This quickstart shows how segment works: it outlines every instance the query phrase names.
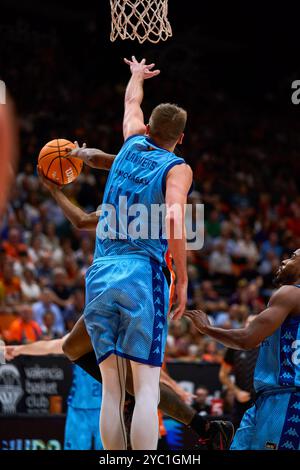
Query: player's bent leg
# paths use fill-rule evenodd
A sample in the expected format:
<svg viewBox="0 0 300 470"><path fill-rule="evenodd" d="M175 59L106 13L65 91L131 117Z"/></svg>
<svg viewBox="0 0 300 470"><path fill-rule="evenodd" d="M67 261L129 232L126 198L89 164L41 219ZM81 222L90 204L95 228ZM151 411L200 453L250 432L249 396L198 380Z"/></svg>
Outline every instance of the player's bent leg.
<svg viewBox="0 0 300 470"><path fill-rule="evenodd" d="M62 347L64 353L71 361L75 361L79 358L93 350L92 344L86 328L83 315L81 316L74 326L70 333L65 340Z"/></svg>
<svg viewBox="0 0 300 470"><path fill-rule="evenodd" d="M124 421L125 384L126 380L126 360L115 355L112 354L100 363L100 367L102 378L102 400L100 418L100 432L103 445L106 450L127 450L127 442L126 431Z"/></svg>
<svg viewBox="0 0 300 470"><path fill-rule="evenodd" d="M91 348L90 338L86 342L86 327L82 317L81 317L65 342L63 348L67 356L94 378L101 383L102 379L94 351L85 352ZM192 428L198 435L202 437L206 435L206 425L207 421L197 414L195 410L183 402L178 395L165 384L160 383L160 399L159 408L166 414L176 420ZM127 362L126 391L134 397L133 379L130 362L128 359ZM83 344L80 342L83 337Z"/></svg>
<svg viewBox="0 0 300 470"><path fill-rule="evenodd" d="M62 348L64 352L68 359L76 364L84 370L96 380L101 383L102 380L95 353L92 346L90 338L87 332L83 316L81 316L75 325L70 333L64 341Z"/></svg>
<svg viewBox="0 0 300 470"><path fill-rule="evenodd" d="M158 408L159 398L159 389L160 367L156 367L132 361L131 362L135 395L135 405L131 427L131 445L133 450L154 450L157 448L159 428L157 408Z"/></svg>

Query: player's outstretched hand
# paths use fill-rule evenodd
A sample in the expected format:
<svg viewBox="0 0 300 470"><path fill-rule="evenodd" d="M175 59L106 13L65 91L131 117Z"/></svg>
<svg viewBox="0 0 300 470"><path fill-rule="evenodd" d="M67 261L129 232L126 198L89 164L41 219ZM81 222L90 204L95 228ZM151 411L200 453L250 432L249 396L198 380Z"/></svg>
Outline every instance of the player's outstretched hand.
<svg viewBox="0 0 300 470"><path fill-rule="evenodd" d="M190 318L199 332L204 333L205 333L207 325L208 326L210 326L210 323L206 313L201 310L188 310L184 312L184 316Z"/></svg>
<svg viewBox="0 0 300 470"><path fill-rule="evenodd" d="M154 63L150 64L146 64L146 59L142 59L139 63L133 55L131 60L124 58L124 62L128 65L130 66L130 70L132 74L136 73L143 72L144 79L148 79L157 76L160 72L160 70L156 69L157 70L152 70L155 65Z"/></svg>
<svg viewBox="0 0 300 470"><path fill-rule="evenodd" d="M52 181L49 180L43 173L40 167L38 165L37 167L37 171L40 179L43 185L47 190L51 192L57 190L61 189L62 186L60 186Z"/></svg>
<svg viewBox="0 0 300 470"><path fill-rule="evenodd" d="M5 346L4 349L4 354L5 360L9 361L13 359L19 355L20 354L20 350L19 352L21 346L19 345L13 345L11 346Z"/></svg>
<svg viewBox="0 0 300 470"><path fill-rule="evenodd" d="M80 147L77 141L74 141L75 147L76 148L68 147L67 145L66 150L68 153L67 152L67 157L74 157L83 160L83 158L80 151L86 148L86 143L83 143L82 147Z"/></svg>

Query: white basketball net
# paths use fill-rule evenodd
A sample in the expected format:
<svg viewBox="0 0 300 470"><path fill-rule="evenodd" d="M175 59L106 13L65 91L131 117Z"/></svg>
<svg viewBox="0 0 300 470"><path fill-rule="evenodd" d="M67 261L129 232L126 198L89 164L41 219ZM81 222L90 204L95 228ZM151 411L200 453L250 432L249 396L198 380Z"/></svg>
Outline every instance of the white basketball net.
<svg viewBox="0 0 300 470"><path fill-rule="evenodd" d="M168 0L110 0L112 21L110 40L115 41L119 36L121 40L130 39L132 40L137 39L141 44L147 40L153 43L166 40L172 36L172 29L167 17L168 11Z"/></svg>

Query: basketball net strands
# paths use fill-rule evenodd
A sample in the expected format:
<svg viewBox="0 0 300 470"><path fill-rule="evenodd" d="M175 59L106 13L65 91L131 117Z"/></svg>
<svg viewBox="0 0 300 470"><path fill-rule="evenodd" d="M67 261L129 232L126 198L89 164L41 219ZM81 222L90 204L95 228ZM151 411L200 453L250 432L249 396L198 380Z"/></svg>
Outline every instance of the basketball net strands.
<svg viewBox="0 0 300 470"><path fill-rule="evenodd" d="M172 36L172 29L167 17L168 13L168 0L110 0L111 8L111 30L110 39L112 42L119 38L123 40L129 39L133 40L137 39L141 44L147 41L154 43L161 41L165 41Z"/></svg>

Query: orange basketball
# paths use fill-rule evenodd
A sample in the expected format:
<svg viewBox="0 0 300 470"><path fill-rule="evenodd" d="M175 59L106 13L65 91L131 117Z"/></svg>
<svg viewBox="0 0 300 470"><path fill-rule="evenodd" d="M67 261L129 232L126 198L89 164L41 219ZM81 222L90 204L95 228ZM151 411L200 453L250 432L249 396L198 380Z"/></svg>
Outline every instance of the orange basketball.
<svg viewBox="0 0 300 470"><path fill-rule="evenodd" d="M64 185L72 182L78 177L82 169L83 161L77 158L67 156L68 153L67 148L75 148L75 144L65 139L54 139L46 144L40 151L38 159L38 164L44 174L47 178L60 185Z"/></svg>

